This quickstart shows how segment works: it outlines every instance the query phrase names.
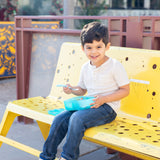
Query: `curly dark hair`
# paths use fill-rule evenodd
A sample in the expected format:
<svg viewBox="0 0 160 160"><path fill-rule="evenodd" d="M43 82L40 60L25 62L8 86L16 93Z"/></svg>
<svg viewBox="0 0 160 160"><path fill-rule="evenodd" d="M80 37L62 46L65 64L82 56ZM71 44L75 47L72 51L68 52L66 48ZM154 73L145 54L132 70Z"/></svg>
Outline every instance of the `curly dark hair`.
<svg viewBox="0 0 160 160"><path fill-rule="evenodd" d="M104 25L98 22L92 22L90 23L89 23L85 25L84 26L81 32L80 37L82 46L84 46L85 43L92 43L93 41L94 40L98 41L102 40L106 46L108 42L108 28Z"/></svg>

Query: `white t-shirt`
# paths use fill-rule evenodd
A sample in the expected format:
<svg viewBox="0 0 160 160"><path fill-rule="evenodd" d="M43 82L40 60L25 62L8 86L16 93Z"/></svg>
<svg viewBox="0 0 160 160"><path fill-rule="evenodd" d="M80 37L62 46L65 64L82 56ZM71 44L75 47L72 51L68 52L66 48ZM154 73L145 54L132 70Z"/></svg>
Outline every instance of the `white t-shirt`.
<svg viewBox="0 0 160 160"><path fill-rule="evenodd" d="M81 70L80 77L78 85L79 86L84 89L87 89L88 95L88 96L103 95L108 95L115 92L119 87L124 85L129 84L129 80L126 72L122 64L115 59L109 58L107 61L100 66L96 68L96 66L91 65L89 61L83 65ZM120 106L120 101L115 101L107 103L116 111Z"/></svg>

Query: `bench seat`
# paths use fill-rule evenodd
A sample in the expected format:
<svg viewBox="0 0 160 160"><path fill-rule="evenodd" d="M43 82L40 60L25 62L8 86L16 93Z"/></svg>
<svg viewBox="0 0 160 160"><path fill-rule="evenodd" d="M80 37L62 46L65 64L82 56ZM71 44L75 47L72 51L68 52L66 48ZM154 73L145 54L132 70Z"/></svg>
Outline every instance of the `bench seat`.
<svg viewBox="0 0 160 160"><path fill-rule="evenodd" d="M157 122L137 117L118 112L119 114L115 121L114 121L109 124L99 126L88 129L85 133L84 139L100 144L104 146L109 147L116 149L119 148L118 150L121 151L128 150L127 152L133 153L133 155L138 154L138 152L142 152L147 155L154 155L156 160L156 157L160 157L160 124ZM45 97L34 97L32 98L17 100L9 103L7 107L7 112L15 113L18 115L24 115L29 118L35 119L38 123L38 121L48 124L51 125L54 118L54 116L48 114L48 110L60 108L64 108L63 102L59 100L53 99L49 97L43 98ZM49 131L49 126L48 129L43 135L46 139Z"/></svg>

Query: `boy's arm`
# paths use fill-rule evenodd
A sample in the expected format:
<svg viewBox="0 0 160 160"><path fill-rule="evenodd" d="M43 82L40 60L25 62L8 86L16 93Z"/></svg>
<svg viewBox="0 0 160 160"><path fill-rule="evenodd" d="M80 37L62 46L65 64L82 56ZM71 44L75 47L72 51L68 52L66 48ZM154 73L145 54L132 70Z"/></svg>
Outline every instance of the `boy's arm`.
<svg viewBox="0 0 160 160"><path fill-rule="evenodd" d="M103 96L99 95L98 94L94 100L95 102L90 105L94 105L90 108L97 108L104 104L105 103L107 103L115 101L120 100L125 97L129 95L130 88L128 83L127 85L126 85L119 87L119 89L115 92L109 95Z"/></svg>
<svg viewBox="0 0 160 160"><path fill-rule="evenodd" d="M80 88L82 87L77 87L76 86L77 90L72 90L72 94L79 96L82 96L86 94L87 90L85 89Z"/></svg>
<svg viewBox="0 0 160 160"><path fill-rule="evenodd" d="M84 96L82 95L86 94L87 90L85 89L80 88L82 87L76 86L74 87L68 84L67 87L64 87L63 90L66 94L73 94L79 96Z"/></svg>

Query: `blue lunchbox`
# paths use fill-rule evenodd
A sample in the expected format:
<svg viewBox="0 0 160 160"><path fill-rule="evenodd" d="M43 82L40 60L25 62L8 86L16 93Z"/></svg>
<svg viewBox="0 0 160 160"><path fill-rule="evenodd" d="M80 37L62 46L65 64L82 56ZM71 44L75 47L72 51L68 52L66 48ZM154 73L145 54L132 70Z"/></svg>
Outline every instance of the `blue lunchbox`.
<svg viewBox="0 0 160 160"><path fill-rule="evenodd" d="M48 110L48 114L55 116L59 114L64 111L66 110L63 108L57 108L59 109Z"/></svg>
<svg viewBox="0 0 160 160"><path fill-rule="evenodd" d="M95 101L92 100L96 98L95 97L85 96L77 96L79 97L75 97L65 100L64 101L64 105L66 110L71 111L78 110L82 110L91 108L91 105L89 105Z"/></svg>

